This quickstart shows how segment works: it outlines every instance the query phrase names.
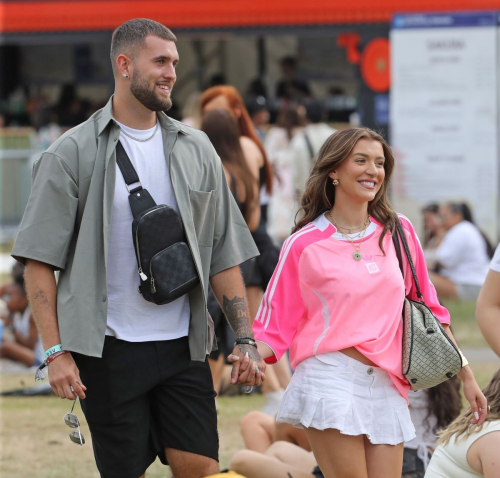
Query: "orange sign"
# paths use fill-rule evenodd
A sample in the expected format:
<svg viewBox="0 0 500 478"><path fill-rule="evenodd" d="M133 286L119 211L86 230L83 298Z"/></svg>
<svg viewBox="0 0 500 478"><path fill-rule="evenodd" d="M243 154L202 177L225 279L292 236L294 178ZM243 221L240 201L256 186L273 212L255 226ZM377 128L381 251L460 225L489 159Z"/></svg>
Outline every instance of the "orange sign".
<svg viewBox="0 0 500 478"><path fill-rule="evenodd" d="M77 0L71 1L57 0L47 1L26 1L0 2L0 33L9 33L61 31L110 30L131 18L144 17L153 19L173 28L200 29L276 26L331 24L355 24L371 22L389 23L393 13L406 13L426 11L489 10L500 9L500 0L403 0L359 0L355 2L326 0L313 0L306 2L302 0L112 0Z"/></svg>
<svg viewBox="0 0 500 478"><path fill-rule="evenodd" d="M390 45L388 39L384 38L376 38L368 43L364 49L362 54L361 67L361 75L366 85L372 90L378 93L383 93L389 90L390 84Z"/></svg>

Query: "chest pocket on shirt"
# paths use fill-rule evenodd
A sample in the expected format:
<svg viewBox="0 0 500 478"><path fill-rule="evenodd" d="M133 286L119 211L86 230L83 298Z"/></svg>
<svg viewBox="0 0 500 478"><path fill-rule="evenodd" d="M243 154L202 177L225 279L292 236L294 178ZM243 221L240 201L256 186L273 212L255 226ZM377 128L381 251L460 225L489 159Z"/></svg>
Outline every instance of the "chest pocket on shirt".
<svg viewBox="0 0 500 478"><path fill-rule="evenodd" d="M215 199L216 201L215 191L209 191L211 192L189 190L192 215L196 234L199 246L212 247L215 223Z"/></svg>

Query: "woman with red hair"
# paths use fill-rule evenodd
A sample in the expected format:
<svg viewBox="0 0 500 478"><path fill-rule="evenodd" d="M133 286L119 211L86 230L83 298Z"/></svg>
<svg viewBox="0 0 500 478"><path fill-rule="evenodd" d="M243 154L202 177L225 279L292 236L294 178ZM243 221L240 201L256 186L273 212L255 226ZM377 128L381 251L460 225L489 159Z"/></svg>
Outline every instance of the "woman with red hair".
<svg viewBox="0 0 500 478"><path fill-rule="evenodd" d="M236 121L238 125L240 136L240 143L246 160L252 170L257 166L259 170L261 217L261 221L258 228L252 233L260 254L255 263L254 270L251 277L247 278L247 292L251 316L255 317L261 298L262 291L266 289L278 260L278 252L266 231L266 204L265 197L272 192L272 170L263 145L258 137L242 98L234 87L227 85L219 85L208 89L203 94L201 100L201 107L202 115L207 112L219 109L223 109L229 111Z"/></svg>
<svg viewBox="0 0 500 478"><path fill-rule="evenodd" d="M248 159L252 159L258 162L260 170L260 179L261 187L265 185L265 191L270 195L272 191L272 170L263 145L256 132L250 117L241 96L233 86L225 85L219 85L208 89L203 93L201 101L201 113L218 109L224 109L230 111L237 121L241 137L240 139L243 150Z"/></svg>
<svg viewBox="0 0 500 478"><path fill-rule="evenodd" d="M219 85L208 89L202 94L201 103L201 110L202 114L219 109L223 109L231 113L238 125L240 137L240 143L246 160L251 170L257 166L259 170L261 217L259 225L252 235L260 253L252 265L250 273L245 280L249 308L252 319L256 316L263 293L266 289L279 259L279 253L268 234L266 228L268 194L272 193L272 185L273 173L263 145L258 136L241 96L234 87L227 85ZM262 411L274 416L284 391L291 378L289 366L287 360L274 367L275 375L269 368L266 372L266 384L265 389L268 402Z"/></svg>

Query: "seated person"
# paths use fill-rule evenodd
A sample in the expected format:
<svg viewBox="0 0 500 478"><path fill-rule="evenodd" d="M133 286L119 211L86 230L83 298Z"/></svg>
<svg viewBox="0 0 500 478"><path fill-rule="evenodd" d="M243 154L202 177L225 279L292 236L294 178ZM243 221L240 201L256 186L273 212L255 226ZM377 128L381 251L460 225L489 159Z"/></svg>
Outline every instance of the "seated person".
<svg viewBox="0 0 500 478"><path fill-rule="evenodd" d="M490 406L484 424L479 427L471 424L473 417L470 407L464 412L448 427L440 435L438 446L433 455L424 478L440 478L444 477L457 478L464 478L482 476L486 478L495 478L499 476L498 453L500 445L500 370L498 370L483 391Z"/></svg>
<svg viewBox="0 0 500 478"><path fill-rule="evenodd" d="M439 215L439 205L435 203L431 203L422 209L422 215L424 230L422 245L427 266L430 271L435 270L436 264L436 251L443 239L445 234L445 231L442 225L440 216Z"/></svg>
<svg viewBox="0 0 500 478"><path fill-rule="evenodd" d="M2 339L0 346L0 357L10 359L24 364L30 367L40 365L44 359L44 353L42 344L33 318L24 287L24 280L22 276L16 278L14 282L8 285L3 292L3 299L6 303L9 314L8 316L2 316L2 319L11 332L13 337L13 341L9 341Z"/></svg>
<svg viewBox="0 0 500 478"><path fill-rule="evenodd" d="M313 453L291 443L279 441L274 443L268 448L264 454L255 451L247 450L240 450L235 454L230 463L230 470L240 474L248 478L275 478L279 477L308 478L321 478L324 476L317 466Z"/></svg>
<svg viewBox="0 0 500 478"><path fill-rule="evenodd" d="M499 245L490 264L490 269L487 276L478 298L476 310L476 319L483 335L490 346L500 358L500 245Z"/></svg>
<svg viewBox="0 0 500 478"><path fill-rule="evenodd" d="M247 449L261 453L265 453L268 448L274 443L278 441L283 441L291 443L311 452L311 449L304 430L297 428L292 425L285 423L279 423L275 421L275 418L261 411L251 411L245 415L241 421L240 429Z"/></svg>
<svg viewBox="0 0 500 478"><path fill-rule="evenodd" d="M459 415L461 408L460 382L456 376L432 388L409 394L409 409L412 422L415 428L416 438L404 444L403 470L402 478L423 478L431 456L436 446L437 439L436 433L446 427Z"/></svg>
<svg viewBox="0 0 500 478"><path fill-rule="evenodd" d="M470 210L466 204L451 203L440 208L440 214L446 234L436 251L436 257L438 272L430 272L429 277L435 288L440 299L450 299L466 301L475 301L487 274L490 255L491 246L486 238L473 222Z"/></svg>

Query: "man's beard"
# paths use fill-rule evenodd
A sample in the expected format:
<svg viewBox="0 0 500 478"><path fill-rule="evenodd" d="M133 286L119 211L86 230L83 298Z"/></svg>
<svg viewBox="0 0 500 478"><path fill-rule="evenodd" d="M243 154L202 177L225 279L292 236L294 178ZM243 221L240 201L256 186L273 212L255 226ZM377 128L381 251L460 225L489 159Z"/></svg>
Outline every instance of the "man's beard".
<svg viewBox="0 0 500 478"><path fill-rule="evenodd" d="M168 97L164 98L160 98L155 91L157 85L154 85L152 90L148 87L150 86L147 80L136 71L131 80L130 90L137 100L147 108L152 111L168 111L172 106L172 100Z"/></svg>

